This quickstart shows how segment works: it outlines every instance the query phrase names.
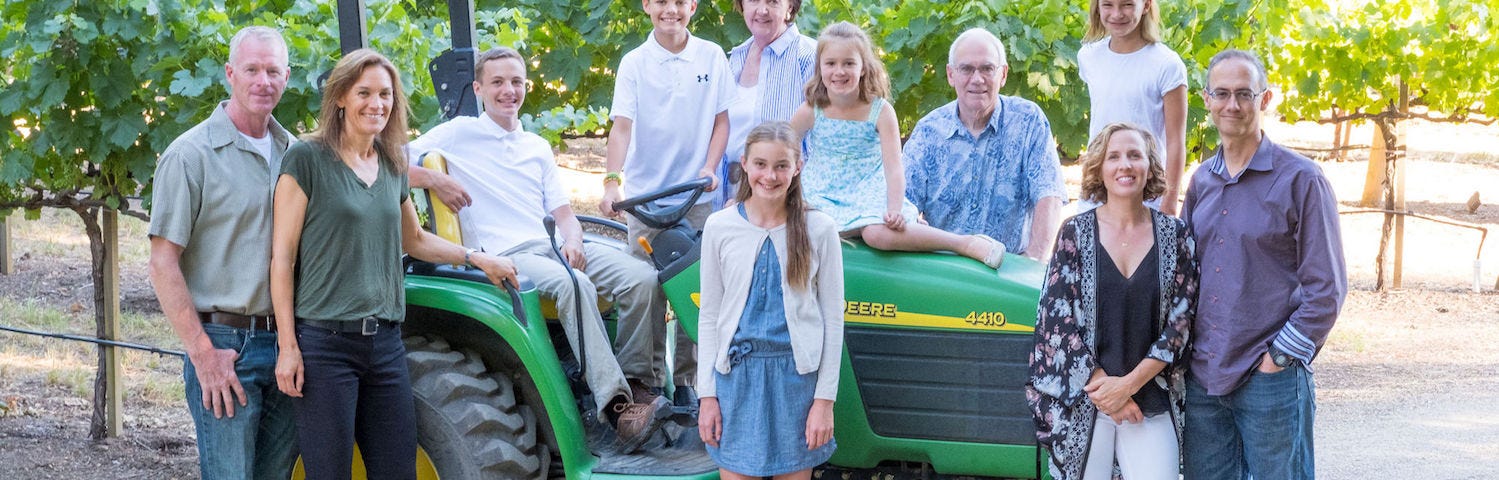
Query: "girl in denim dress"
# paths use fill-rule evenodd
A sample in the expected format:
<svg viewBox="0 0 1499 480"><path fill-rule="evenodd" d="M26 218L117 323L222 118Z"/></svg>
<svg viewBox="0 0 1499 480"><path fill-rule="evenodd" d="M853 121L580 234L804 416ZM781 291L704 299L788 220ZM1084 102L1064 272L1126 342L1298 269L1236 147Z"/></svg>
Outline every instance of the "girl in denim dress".
<svg viewBox="0 0 1499 480"><path fill-rule="evenodd" d="M699 432L711 457L719 465L721 478L810 478L812 468L827 461L835 449L832 408L836 395L842 345L843 280L840 239L832 217L807 207L801 195L800 172L802 164L795 134L786 122L764 123L750 132L741 166L745 175L736 192L736 205L713 214L705 226L701 266L701 308L699 328L699 364L709 366L698 371L700 401Z"/></svg>

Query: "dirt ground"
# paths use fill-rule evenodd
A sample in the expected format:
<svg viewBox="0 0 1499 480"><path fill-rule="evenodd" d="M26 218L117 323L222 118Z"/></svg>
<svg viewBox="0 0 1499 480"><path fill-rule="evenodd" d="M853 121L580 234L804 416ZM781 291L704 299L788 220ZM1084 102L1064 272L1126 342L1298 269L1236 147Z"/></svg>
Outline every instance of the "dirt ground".
<svg viewBox="0 0 1499 480"><path fill-rule="evenodd" d="M1315 365L1318 386L1317 461L1319 477L1334 479L1422 478L1431 480L1499 478L1499 422L1491 412L1499 397L1499 295L1494 294L1499 244L1488 243L1479 257L1479 232L1415 219L1407 221L1402 290L1375 293L1374 261L1382 215L1350 214L1342 217L1351 290L1336 329ZM0 478L36 479L105 478L197 478L194 432L183 408L180 360L147 353L126 353L126 428L123 437L103 442L86 440L95 357L91 346L0 331ZM0 325L87 334L93 329L87 246L79 220L70 213L46 212L39 221L13 221L16 272L0 277ZM1499 230L1499 156L1499 127L1412 125L1408 196L1415 212ZM164 323L145 275L146 244L142 222L122 219L124 336L130 341L176 349L181 347ZM601 147L585 142L558 156L579 210L596 211ZM1356 209L1367 164L1356 151L1351 161L1322 163L1347 211ZM1271 124L1266 131L1277 141L1308 148L1326 148L1333 134L1328 126ZM1471 214L1462 206L1476 190L1487 204ZM1354 144L1369 143L1366 127L1354 130ZM1475 262L1481 267L1480 293L1472 292Z"/></svg>

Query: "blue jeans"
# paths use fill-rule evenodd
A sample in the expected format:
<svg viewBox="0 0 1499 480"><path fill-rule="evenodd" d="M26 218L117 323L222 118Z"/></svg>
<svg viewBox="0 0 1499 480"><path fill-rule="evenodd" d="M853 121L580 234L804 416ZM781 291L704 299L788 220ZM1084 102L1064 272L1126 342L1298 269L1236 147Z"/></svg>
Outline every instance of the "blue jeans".
<svg viewBox="0 0 1499 480"><path fill-rule="evenodd" d="M416 436L414 402L400 328L382 325L376 335L366 336L359 333L341 333L317 327L297 325L296 333L303 360L304 374L303 397L295 399L298 434L307 479L350 479L353 449L357 441L369 479L415 479Z"/></svg>
<svg viewBox="0 0 1499 480"><path fill-rule="evenodd" d="M202 401L202 389L191 361L185 358L183 371L187 404L196 428L201 477L205 480L235 479L260 480L289 478L296 456L294 412L290 399L277 389L274 370L278 352L275 333L241 329L215 324L204 324L203 329L215 348L232 349L239 353L235 366L235 372L247 396L247 406L234 405L234 417L215 418L212 410L204 407Z"/></svg>
<svg viewBox="0 0 1499 480"><path fill-rule="evenodd" d="M1298 363L1271 375L1254 370L1246 383L1225 396L1210 396L1190 372L1187 379L1184 442L1184 480L1309 480L1315 478L1313 447L1313 429L1315 409L1314 382L1311 372Z"/></svg>

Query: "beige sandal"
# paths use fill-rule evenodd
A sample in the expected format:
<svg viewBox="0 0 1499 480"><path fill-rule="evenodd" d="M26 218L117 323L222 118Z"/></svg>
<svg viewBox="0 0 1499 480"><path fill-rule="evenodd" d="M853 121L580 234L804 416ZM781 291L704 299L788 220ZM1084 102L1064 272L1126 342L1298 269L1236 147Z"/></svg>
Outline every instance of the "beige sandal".
<svg viewBox="0 0 1499 480"><path fill-rule="evenodd" d="M983 259L983 263L988 266L995 269L999 269L1003 261L1004 255L1006 252L1006 246L1002 243L984 234L975 234L974 236L990 243L991 247L988 253Z"/></svg>

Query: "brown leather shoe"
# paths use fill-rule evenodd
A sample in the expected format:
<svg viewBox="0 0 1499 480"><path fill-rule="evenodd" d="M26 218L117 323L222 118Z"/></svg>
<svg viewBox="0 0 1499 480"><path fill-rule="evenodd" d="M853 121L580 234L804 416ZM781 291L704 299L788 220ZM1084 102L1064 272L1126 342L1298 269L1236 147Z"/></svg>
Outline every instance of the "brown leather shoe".
<svg viewBox="0 0 1499 480"><path fill-rule="evenodd" d="M631 393L631 401L635 403L652 403L658 395L654 393L651 388L645 385L642 381L635 379L629 379L628 383Z"/></svg>
<svg viewBox="0 0 1499 480"><path fill-rule="evenodd" d="M624 453L630 453L635 451L652 437L663 425L670 416L671 412L670 404L665 398L657 396L652 401L644 403L626 402L615 403L612 407L616 417L616 428Z"/></svg>

